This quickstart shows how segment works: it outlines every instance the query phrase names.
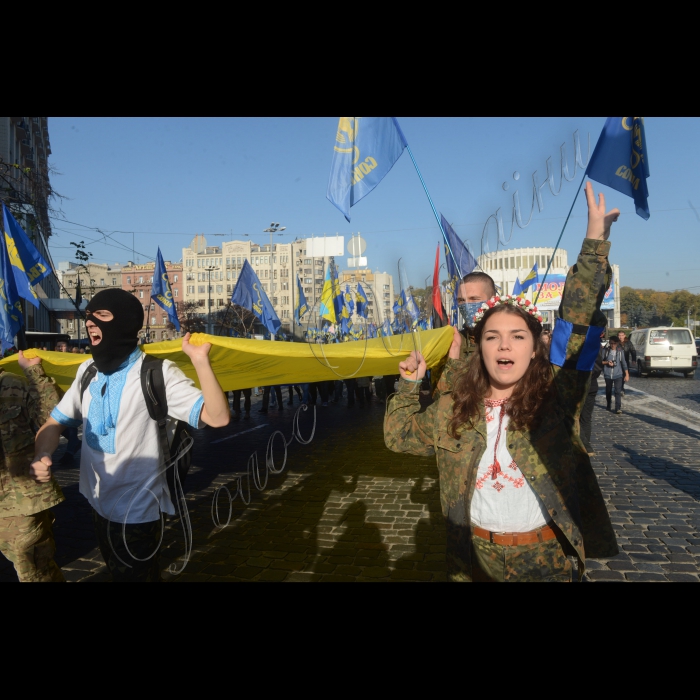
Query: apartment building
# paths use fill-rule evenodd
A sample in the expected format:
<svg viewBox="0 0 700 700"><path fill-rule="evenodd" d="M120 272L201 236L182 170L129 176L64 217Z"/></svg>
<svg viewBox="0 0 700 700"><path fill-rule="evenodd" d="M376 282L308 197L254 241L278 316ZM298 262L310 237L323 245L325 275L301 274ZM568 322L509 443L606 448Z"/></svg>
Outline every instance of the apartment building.
<svg viewBox="0 0 700 700"><path fill-rule="evenodd" d="M142 341L153 342L159 342L176 338L181 336L169 322L168 316L165 310L151 299L151 292L155 267L155 262L140 264L129 261L126 266L121 267L121 278L120 282L123 289L132 293L138 298L144 308L144 321L140 336ZM183 290L183 264L164 261L173 296L173 300L176 304L184 299Z"/></svg>
<svg viewBox="0 0 700 700"><path fill-rule="evenodd" d="M208 246L204 235L197 235L188 248L183 248L182 258L184 273L184 300L196 302L204 315L211 311L211 329L215 313L227 307L245 260L251 265L281 321L281 330L288 334L296 331L293 321L297 292L295 276L299 276L309 308L313 308L320 298L329 257L310 257L306 255L306 239L298 239L289 243L259 243L237 240L225 242L220 246Z"/></svg>

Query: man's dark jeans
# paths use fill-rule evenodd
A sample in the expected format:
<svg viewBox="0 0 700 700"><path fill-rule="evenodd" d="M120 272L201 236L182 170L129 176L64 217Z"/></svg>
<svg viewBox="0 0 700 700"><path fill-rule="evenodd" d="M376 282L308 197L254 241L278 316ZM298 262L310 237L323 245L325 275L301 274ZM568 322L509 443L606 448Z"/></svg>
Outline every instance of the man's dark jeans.
<svg viewBox="0 0 700 700"><path fill-rule="evenodd" d="M621 395L623 382L623 378L622 376L615 379L605 378L606 386L606 399L608 410L611 406L612 392L613 384L615 389L615 411L621 410Z"/></svg>

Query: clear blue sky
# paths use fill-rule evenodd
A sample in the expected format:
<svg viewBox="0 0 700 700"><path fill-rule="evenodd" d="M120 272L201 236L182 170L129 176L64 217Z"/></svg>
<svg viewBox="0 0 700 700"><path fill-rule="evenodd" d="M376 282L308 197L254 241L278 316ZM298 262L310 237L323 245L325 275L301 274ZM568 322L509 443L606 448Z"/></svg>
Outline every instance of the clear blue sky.
<svg viewBox="0 0 700 700"><path fill-rule="evenodd" d="M95 261L112 263L132 260L132 244L139 262L154 259L159 245L166 259L177 261L195 233L204 233L210 246L248 233L253 240L269 243L269 235L261 233L273 220L287 227L285 240L313 235L361 233L366 240L370 267L397 275L397 263L402 258L410 284L421 288L432 271L439 230L408 153L404 153L380 185L351 210L351 223L325 198L338 117L302 118L77 118L50 118L51 164L62 174L51 179L55 189L68 198L62 208L66 219L102 232L55 220L50 248L55 262L74 259L71 241L86 241ZM486 219L501 206L508 232L513 191L518 190L524 217L530 212L533 170L544 180L547 157L551 156L558 183L560 144L566 143L571 173L573 165L573 131L580 130L585 158L588 133L593 150L606 117L526 118L398 118L437 206L477 255L481 252L481 233ZM645 122L651 176L648 182L651 218L646 222L634 213L633 199L594 183L597 191L605 191L608 207L618 206L624 214L613 228L611 260L621 266L621 284L665 290L687 288L700 293L700 180L693 155L700 142L700 119L648 117ZM579 169L575 181L563 184L558 198L543 188L544 211L536 209L528 228L515 228L509 247L554 246L582 175ZM585 231L585 200L580 194L561 243L572 264ZM516 170L521 174L517 184L511 177Z"/></svg>

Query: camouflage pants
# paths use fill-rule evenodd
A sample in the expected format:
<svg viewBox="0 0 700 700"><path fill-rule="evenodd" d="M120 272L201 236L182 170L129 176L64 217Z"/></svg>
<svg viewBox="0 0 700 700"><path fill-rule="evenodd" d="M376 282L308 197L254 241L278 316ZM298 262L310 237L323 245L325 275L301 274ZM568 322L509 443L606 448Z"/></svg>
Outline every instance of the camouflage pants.
<svg viewBox="0 0 700 700"><path fill-rule="evenodd" d="M126 525L124 533L122 522L110 522L93 510L93 521L100 550L113 581L118 582L157 582L161 581L159 552L161 533L161 520L151 522Z"/></svg>
<svg viewBox="0 0 700 700"><path fill-rule="evenodd" d="M0 551L13 563L20 582L65 582L63 574L54 561L54 557L56 548L52 530L54 518L49 509L35 514L0 518Z"/></svg>
<svg viewBox="0 0 700 700"><path fill-rule="evenodd" d="M572 566L557 539L527 545L507 546L495 544L478 537L473 537L472 580L478 582L571 582L572 574Z"/></svg>

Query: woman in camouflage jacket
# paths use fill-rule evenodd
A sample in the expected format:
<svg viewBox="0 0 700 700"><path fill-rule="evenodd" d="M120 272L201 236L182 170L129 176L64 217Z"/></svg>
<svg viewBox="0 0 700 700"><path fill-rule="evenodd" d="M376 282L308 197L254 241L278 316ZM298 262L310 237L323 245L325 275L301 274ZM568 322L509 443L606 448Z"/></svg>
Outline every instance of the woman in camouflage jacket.
<svg viewBox="0 0 700 700"><path fill-rule="evenodd" d="M450 580L485 581L571 580L571 567L567 554L577 557L579 576L584 574L585 557L613 557L618 551L612 526L589 458L576 432L576 419L586 395L592 364L598 352L600 331L607 321L599 308L612 276L608 260L610 227L620 214L617 208L606 214L603 194L597 204L591 184L587 182L588 230L578 259L568 275L550 351L540 340L541 323L512 299L493 298L475 329L477 348L469 362L449 373L453 388L421 414L419 400L420 381L426 370L424 359L415 352L399 365L401 376L398 392L390 401L385 419L385 441L390 450L420 455L436 454L440 481L440 499L447 527L447 567ZM477 522L491 522L490 518L515 525L507 531L480 528ZM498 505L497 492L509 487L514 510ZM526 524L533 521L532 502L542 525L530 531ZM523 497L531 500L526 518L519 509ZM455 332L455 345L459 346L459 334Z"/></svg>

